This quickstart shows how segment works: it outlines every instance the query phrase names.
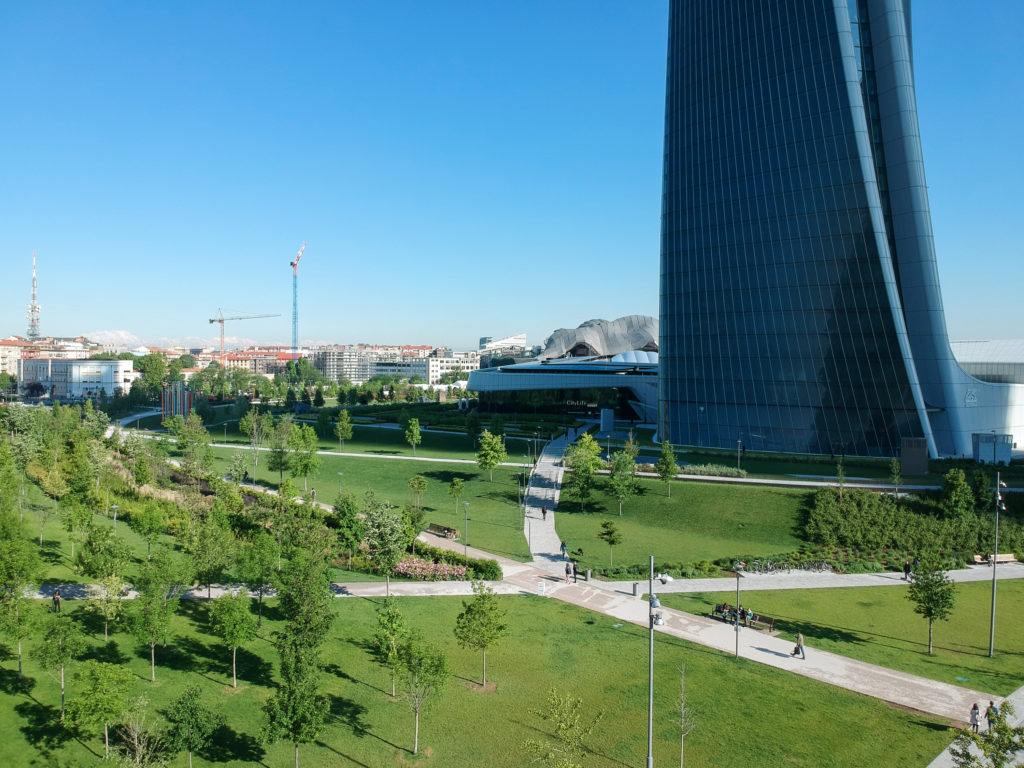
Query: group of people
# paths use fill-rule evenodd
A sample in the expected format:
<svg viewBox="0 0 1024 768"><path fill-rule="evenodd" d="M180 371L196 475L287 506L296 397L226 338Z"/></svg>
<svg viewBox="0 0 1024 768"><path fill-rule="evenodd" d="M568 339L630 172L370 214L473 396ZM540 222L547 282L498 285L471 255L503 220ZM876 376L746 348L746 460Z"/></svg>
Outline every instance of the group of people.
<svg viewBox="0 0 1024 768"><path fill-rule="evenodd" d="M978 703L975 702L971 708L969 719L971 729L975 734L979 733L979 727L981 715ZM990 731L999 713L999 710L991 699L985 713L985 717Z"/></svg>
<svg viewBox="0 0 1024 768"><path fill-rule="evenodd" d="M913 573L919 569L920 563L919 558L915 557L912 566L910 559L905 560L903 567L903 580L911 581Z"/></svg>

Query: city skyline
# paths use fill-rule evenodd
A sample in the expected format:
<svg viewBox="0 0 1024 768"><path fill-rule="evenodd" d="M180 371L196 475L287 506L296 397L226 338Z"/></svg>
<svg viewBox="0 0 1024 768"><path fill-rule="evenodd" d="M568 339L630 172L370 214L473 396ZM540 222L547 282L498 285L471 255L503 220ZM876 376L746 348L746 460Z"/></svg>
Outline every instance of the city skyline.
<svg viewBox="0 0 1024 768"><path fill-rule="evenodd" d="M216 338L215 314L280 313L282 317L229 325L228 342L291 343L291 261L303 239L309 243L299 271L300 342L432 343L473 349L479 336L526 332L532 346L558 328L631 314L657 315L659 230L667 4L569 3L482 7L467 3L373 7L315 4L243 15L205 7L85 9L70 4L7 9L0 31L0 82L10 97L9 120L0 126L5 152L0 227L5 278L0 289L0 334L26 334L33 249L38 252L42 335L127 331L143 342ZM1024 111L1018 100L1022 54L1013 37L1024 11L1010 2L995 3L983 19L955 12L959 5L939 2L916 10L914 48L919 113L946 315L952 339L1013 337L1022 227L1015 217L1021 159L1013 132Z"/></svg>

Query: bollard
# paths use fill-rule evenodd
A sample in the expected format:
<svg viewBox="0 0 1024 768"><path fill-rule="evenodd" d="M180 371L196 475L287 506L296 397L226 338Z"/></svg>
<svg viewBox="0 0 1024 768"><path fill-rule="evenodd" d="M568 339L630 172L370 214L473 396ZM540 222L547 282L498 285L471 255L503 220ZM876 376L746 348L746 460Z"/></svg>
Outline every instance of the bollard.
<svg viewBox="0 0 1024 768"><path fill-rule="evenodd" d="M633 582L632 587L632 596L634 597L638 597L639 595L639 582Z"/></svg>
<svg viewBox="0 0 1024 768"><path fill-rule="evenodd" d="M592 570L590 568L586 568L584 573L584 577L585 581L589 582L591 579Z"/></svg>

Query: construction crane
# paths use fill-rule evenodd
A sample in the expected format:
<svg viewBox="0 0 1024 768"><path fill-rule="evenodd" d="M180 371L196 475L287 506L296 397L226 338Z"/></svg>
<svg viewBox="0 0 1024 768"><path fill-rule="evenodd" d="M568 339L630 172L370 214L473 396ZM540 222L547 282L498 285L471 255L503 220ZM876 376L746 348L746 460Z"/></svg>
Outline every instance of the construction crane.
<svg viewBox="0 0 1024 768"><path fill-rule="evenodd" d="M292 323L293 327L292 340L292 356L293 360L298 360L298 309L297 286L297 274L299 262L307 244L304 240L301 246L294 261L290 262L293 272L293 312Z"/></svg>
<svg viewBox="0 0 1024 768"><path fill-rule="evenodd" d="M230 321L276 317L280 317L280 314L260 314L237 316L224 317L221 309L219 307L218 312L219 317L209 319L209 323L220 323L220 364L224 368L225 360L225 322Z"/></svg>

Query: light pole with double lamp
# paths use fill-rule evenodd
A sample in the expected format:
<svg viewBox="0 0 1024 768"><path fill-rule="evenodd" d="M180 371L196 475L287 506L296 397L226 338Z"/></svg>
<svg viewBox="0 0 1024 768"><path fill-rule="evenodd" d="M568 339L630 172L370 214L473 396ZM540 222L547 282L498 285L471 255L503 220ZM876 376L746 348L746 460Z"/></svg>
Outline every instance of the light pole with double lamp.
<svg viewBox="0 0 1024 768"><path fill-rule="evenodd" d="M995 495L995 523L994 546L992 565L992 585L990 631L989 657L992 658L994 653L994 630L997 586L996 573L998 558L999 516L1001 510L1005 510L1005 506L1002 500L1001 489L1007 487L1005 482L1001 481L1001 474L997 471Z"/></svg>
<svg viewBox="0 0 1024 768"><path fill-rule="evenodd" d="M117 520L117 513L120 506L116 503L110 506L113 511L113 531L116 536Z"/></svg>
<svg viewBox="0 0 1024 768"><path fill-rule="evenodd" d="M740 579L744 577L741 572L745 566L745 562L741 561L735 561L733 568L733 572L736 579L736 594L735 617L735 657L737 660L739 655L740 619L739 613L740 605L739 597L740 589Z"/></svg>
<svg viewBox="0 0 1024 768"><path fill-rule="evenodd" d="M468 537L469 523L468 512L469 502L465 500L462 504L464 508L465 518L465 529L463 537L464 545L464 555L468 560Z"/></svg>
<svg viewBox="0 0 1024 768"><path fill-rule="evenodd" d="M662 606L654 593L654 581L656 577L663 585L668 583L674 579L665 573L655 576L653 564L653 555L649 555L649 562L649 671L648 712L648 748L646 764L647 768L653 768L653 707L654 685L654 634L655 626L664 625L663 613L655 611Z"/></svg>

